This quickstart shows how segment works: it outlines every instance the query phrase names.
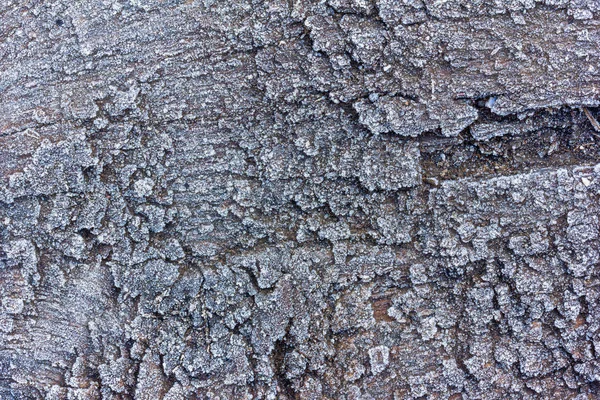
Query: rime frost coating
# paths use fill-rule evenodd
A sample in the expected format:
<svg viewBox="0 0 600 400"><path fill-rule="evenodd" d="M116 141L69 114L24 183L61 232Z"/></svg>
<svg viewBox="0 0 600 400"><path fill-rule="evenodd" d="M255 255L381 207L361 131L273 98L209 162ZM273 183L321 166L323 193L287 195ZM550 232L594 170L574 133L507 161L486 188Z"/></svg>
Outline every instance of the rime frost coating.
<svg viewBox="0 0 600 400"><path fill-rule="evenodd" d="M598 235L600 177L598 139L586 114L599 118L600 6L595 0L495 1L424 0L228 1L171 0L73 1L7 0L0 7L0 399L525 399L591 399L600 397L600 289Z"/></svg>

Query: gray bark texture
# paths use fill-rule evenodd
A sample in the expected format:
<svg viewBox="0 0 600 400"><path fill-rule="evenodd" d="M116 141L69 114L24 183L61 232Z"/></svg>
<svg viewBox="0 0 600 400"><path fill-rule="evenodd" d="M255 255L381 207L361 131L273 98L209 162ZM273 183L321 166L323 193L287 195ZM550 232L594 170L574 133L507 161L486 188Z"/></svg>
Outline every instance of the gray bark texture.
<svg viewBox="0 0 600 400"><path fill-rule="evenodd" d="M148 399L600 399L600 125L600 1L594 0L4 0L0 2L0 399Z"/></svg>

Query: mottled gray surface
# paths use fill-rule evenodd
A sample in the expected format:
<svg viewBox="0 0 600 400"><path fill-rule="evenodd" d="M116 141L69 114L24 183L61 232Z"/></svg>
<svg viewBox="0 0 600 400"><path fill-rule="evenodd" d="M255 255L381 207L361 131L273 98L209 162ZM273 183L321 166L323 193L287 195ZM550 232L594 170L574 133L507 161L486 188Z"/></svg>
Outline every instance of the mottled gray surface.
<svg viewBox="0 0 600 400"><path fill-rule="evenodd" d="M287 1L143 0L3 0L0 9L0 399L578 399L600 398L600 255L599 251L600 137L590 122L600 117L600 3L596 0L291 0Z"/></svg>

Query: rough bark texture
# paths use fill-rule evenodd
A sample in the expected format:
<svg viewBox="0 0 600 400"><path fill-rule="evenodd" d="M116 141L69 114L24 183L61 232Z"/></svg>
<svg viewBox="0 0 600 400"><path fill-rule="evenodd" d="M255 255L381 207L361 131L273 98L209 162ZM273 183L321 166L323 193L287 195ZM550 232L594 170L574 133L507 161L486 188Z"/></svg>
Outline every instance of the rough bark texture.
<svg viewBox="0 0 600 400"><path fill-rule="evenodd" d="M0 5L0 399L591 399L600 397L600 256L599 252L600 140L593 127L600 103L600 3L596 0L273 0L264 2L248 0L4 0Z"/></svg>

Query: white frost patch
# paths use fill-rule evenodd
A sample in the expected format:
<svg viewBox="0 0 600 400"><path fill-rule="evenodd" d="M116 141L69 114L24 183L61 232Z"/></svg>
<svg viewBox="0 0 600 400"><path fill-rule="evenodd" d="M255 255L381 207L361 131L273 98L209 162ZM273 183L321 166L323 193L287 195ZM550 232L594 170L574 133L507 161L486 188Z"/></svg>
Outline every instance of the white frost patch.
<svg viewBox="0 0 600 400"><path fill-rule="evenodd" d="M368 351L370 359L371 371L374 376L385 370L389 362L389 355L390 349L386 346L379 346L372 348Z"/></svg>

